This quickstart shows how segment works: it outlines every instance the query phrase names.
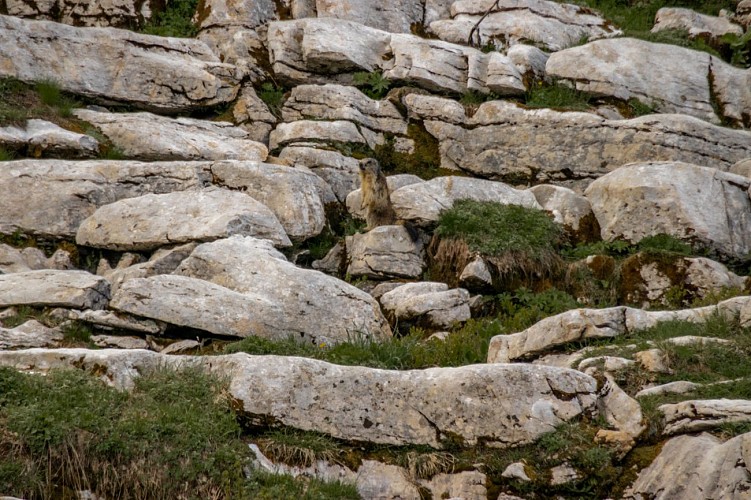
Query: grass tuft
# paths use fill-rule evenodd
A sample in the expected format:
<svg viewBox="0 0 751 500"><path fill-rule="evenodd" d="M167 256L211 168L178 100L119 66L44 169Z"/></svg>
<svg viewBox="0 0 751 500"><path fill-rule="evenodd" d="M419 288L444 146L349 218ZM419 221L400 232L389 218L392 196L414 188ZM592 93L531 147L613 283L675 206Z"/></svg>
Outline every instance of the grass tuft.
<svg viewBox="0 0 751 500"><path fill-rule="evenodd" d="M198 0L170 0L164 9L154 13L149 23L140 30L142 33L166 37L193 38L198 33L198 29L192 20L198 6Z"/></svg>
<svg viewBox="0 0 751 500"><path fill-rule="evenodd" d="M550 108L562 111L587 111L592 109L591 101L592 97L585 93L562 83L545 84L539 81L537 85L531 85L525 96L525 103L527 107L534 108Z"/></svg>

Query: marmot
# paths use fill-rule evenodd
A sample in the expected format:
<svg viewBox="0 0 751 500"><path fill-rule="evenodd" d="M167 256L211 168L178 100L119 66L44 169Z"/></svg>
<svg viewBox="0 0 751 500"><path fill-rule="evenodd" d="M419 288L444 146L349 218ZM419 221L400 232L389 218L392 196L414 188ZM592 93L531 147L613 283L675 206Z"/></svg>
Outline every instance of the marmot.
<svg viewBox="0 0 751 500"><path fill-rule="evenodd" d="M360 161L359 166L359 175L361 183L362 201L362 206L364 209L367 226L365 231L369 231L379 226L397 224L398 220L390 199L390 193L385 175L383 173L377 160L371 158L367 158Z"/></svg>

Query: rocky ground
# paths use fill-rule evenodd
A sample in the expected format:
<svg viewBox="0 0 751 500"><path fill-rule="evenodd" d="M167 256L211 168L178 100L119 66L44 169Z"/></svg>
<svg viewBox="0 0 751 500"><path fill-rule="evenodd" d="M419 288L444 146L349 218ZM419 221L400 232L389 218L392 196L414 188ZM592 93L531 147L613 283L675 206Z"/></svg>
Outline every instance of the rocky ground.
<svg viewBox="0 0 751 500"><path fill-rule="evenodd" d="M494 499L532 498L747 499L751 491L751 2L731 0L669 8L652 2L566 4L542 0L193 0L103 2L3 0L0 8L0 498L238 498ZM365 230L358 166L362 158L377 158L386 174L400 224Z"/></svg>

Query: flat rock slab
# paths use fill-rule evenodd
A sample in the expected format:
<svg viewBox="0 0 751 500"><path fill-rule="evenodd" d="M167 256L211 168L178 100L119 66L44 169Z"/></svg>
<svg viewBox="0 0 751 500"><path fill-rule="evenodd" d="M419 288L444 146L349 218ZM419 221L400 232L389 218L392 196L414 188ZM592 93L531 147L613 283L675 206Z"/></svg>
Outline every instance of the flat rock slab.
<svg viewBox="0 0 751 500"><path fill-rule="evenodd" d="M549 51L558 51L577 44L584 38L591 40L611 36L621 35L621 31L592 10L580 6L543 0L501 0L495 4L495 0L462 0L451 3L451 19L439 20L431 23L429 29L440 38L455 43L467 43L471 29L482 19L473 37L475 43L479 46L484 46L490 43L503 47L508 44L529 43Z"/></svg>
<svg viewBox="0 0 751 500"><path fill-rule="evenodd" d="M14 328L10 329L0 327L0 350L10 350L36 348L57 347L63 339L63 334L58 330L49 328L35 320L30 320Z"/></svg>
<svg viewBox="0 0 751 500"><path fill-rule="evenodd" d="M187 191L157 195L153 194L118 201L100 208L90 217L82 222L76 236L76 242L80 245L122 251L139 251L152 250L162 246L198 241L209 241L237 234L255 236L269 239L279 246L291 246L290 242L278 220L267 207L246 194L222 189L211 188L197 191Z"/></svg>
<svg viewBox="0 0 751 500"><path fill-rule="evenodd" d="M647 236L663 233L713 249L724 255L744 259L751 251L751 201L749 194L751 179L696 165L676 162L633 163L618 169L593 182L587 189L585 195L590 202L601 228L601 235L605 240L624 239L635 243Z"/></svg>
<svg viewBox="0 0 751 500"><path fill-rule="evenodd" d="M388 313L398 322L409 324L416 324L436 329L445 329L468 320L471 316L469 304L470 295L466 289L455 289L449 290L447 285L443 283L422 282L399 286L383 295L380 300L384 310Z"/></svg>
<svg viewBox="0 0 751 500"><path fill-rule="evenodd" d="M315 0L317 17L328 17L348 20L357 22L367 26L394 33L411 33L415 25L420 26L423 21L424 0Z"/></svg>
<svg viewBox="0 0 751 500"><path fill-rule="evenodd" d="M693 10L685 8L663 7L658 10L655 16L655 22L651 32L658 32L668 30L683 30L688 31L689 37L694 38L703 37L716 40L727 34L733 34L738 36L742 36L744 31L741 26L732 22L726 18L701 14Z"/></svg>
<svg viewBox="0 0 751 500"><path fill-rule="evenodd" d="M89 158L97 156L99 152L99 142L94 138L88 135L76 133L62 128L55 124L44 120L36 119L29 119L24 126L14 126L0 127L0 147L6 150L19 152L23 155L39 158L44 157Z"/></svg>
<svg viewBox="0 0 751 500"><path fill-rule="evenodd" d="M751 422L751 400L738 400L721 399L717 400L694 400L684 401L674 404L661 405L658 409L663 415L665 426L663 430L663 435L670 435L696 432L713 429L728 423L740 423Z"/></svg>
<svg viewBox="0 0 751 500"><path fill-rule="evenodd" d="M102 309L106 307L110 296L110 285L104 278L82 271L38 270L4 275L0 275L0 308L19 305L54 307L64 307L78 309Z"/></svg>
<svg viewBox="0 0 751 500"><path fill-rule="evenodd" d="M419 278L426 267L423 242L419 240L415 241L409 231L403 226L380 226L364 234L360 233L347 237L345 242L349 263L346 272L352 276L365 276L376 279L393 278Z"/></svg>
<svg viewBox="0 0 751 500"><path fill-rule="evenodd" d="M138 108L166 112L177 112L209 107L232 101L237 95L242 74L232 65L221 63L205 43L194 39L181 39L139 34L131 31L108 28L78 28L48 21L31 21L0 15L0 45L8 49L0 55L0 76L13 77L26 82L53 80L65 91L90 97L123 102Z"/></svg>
<svg viewBox="0 0 751 500"><path fill-rule="evenodd" d="M135 113L112 113L82 109L73 111L76 117L92 124L101 131L126 158L149 161L200 160L224 160L228 159L256 161L265 161L268 155L268 151L265 145L250 139L248 132L227 122L218 122L181 117L174 119L145 112Z"/></svg>
<svg viewBox="0 0 751 500"><path fill-rule="evenodd" d="M448 437L461 439L466 445L475 445L479 440L493 447L506 447L530 442L564 422L590 413L595 407L597 383L593 378L573 370L527 365L475 365L456 368L435 368L423 370L394 371L352 366L346 367L304 358L239 354L207 357L165 356L147 351L89 350L83 349L39 350L0 352L0 365L41 372L56 368L72 366L99 374L118 387L132 387L134 377L150 368L201 365L230 380L229 391L240 413L245 415L251 424L267 425L272 422L305 430L320 432L342 439L395 445L420 444L441 448Z"/></svg>
<svg viewBox="0 0 751 500"><path fill-rule="evenodd" d="M751 127L751 70L745 70L734 67L707 53L673 45L653 43L636 39L621 38L605 40L600 40L552 54L545 67L549 77L571 82L579 90L599 96L614 97L623 100L635 98L661 112L686 114L715 123L727 121L740 126Z"/></svg>
<svg viewBox="0 0 751 500"><path fill-rule="evenodd" d="M345 282L317 271L302 269L291 263L267 241L246 237L234 237L200 245L180 266L174 274L205 280L237 292L260 297L274 306L275 315L268 314L264 322L274 325L265 335L274 335L274 326L279 333L292 334L299 338L309 339L314 343L333 343L345 341L357 336L362 336L376 340L391 337L391 332L376 301L368 294Z"/></svg>
<svg viewBox="0 0 751 500"><path fill-rule="evenodd" d="M483 104L471 118L456 114L453 124L445 113L443 118L436 118L448 104L444 98L410 95L405 100L409 108L425 119L425 125L429 133L438 139L442 168L463 170L478 176L518 184L556 183L580 191L591 181L627 163L651 161L678 161L727 170L736 162L751 156L751 132L716 126L694 117L682 115L650 115L627 120L607 120L592 113L562 112L545 109L529 110L505 101L492 101Z"/></svg>
<svg viewBox="0 0 751 500"><path fill-rule="evenodd" d="M674 499L704 498L741 500L747 498L751 485L751 433L742 434L724 442L718 438L709 434L704 433L697 436L679 436L668 441L652 464L641 471L633 485L624 492L623 498L633 500L648 498Z"/></svg>
<svg viewBox="0 0 751 500"><path fill-rule="evenodd" d="M116 27L133 29L151 18L151 13L161 5L155 0L102 0L94 2L83 2L79 0L57 0L53 1L21 0L5 0L5 14L18 17L49 20L71 25L91 27Z"/></svg>

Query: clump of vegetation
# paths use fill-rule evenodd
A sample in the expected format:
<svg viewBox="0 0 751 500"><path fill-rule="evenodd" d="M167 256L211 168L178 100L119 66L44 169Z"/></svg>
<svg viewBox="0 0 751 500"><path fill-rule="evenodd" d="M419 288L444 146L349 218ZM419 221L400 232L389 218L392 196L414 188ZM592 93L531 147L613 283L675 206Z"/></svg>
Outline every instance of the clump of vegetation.
<svg viewBox="0 0 751 500"><path fill-rule="evenodd" d="M361 90L366 95L372 99L381 99L386 96L391 87L391 81L384 77L382 71L374 71L372 72L358 72L353 74L353 84Z"/></svg>
<svg viewBox="0 0 751 500"><path fill-rule="evenodd" d="M592 109L592 97L588 94L575 89L563 83L557 82L546 84L539 80L536 85L531 85L525 96L525 106L532 108L550 108L563 111L587 111Z"/></svg>
<svg viewBox="0 0 751 500"><path fill-rule="evenodd" d="M51 80L40 81L33 86L11 78L0 79L0 126L16 125L17 126L24 125L27 120L33 118L38 118L47 120L69 129L79 131L79 126L77 120L71 120L72 110L80 104L69 95L65 94L57 83Z"/></svg>
<svg viewBox="0 0 751 500"><path fill-rule="evenodd" d="M283 87L278 86L272 82L264 82L257 92L258 97L266 104L269 110L276 118L281 119L281 112L284 102L284 96L285 92Z"/></svg>
<svg viewBox="0 0 751 500"><path fill-rule="evenodd" d="M372 154L365 154L371 156L379 162L383 171L389 175L400 174L412 174L426 180L441 176L452 175L463 175L457 171L442 169L439 150L438 140L434 137L419 123L409 123L407 137L413 141L414 149L411 153L397 151L395 138L387 136L385 144L376 146Z"/></svg>
<svg viewBox="0 0 751 500"><path fill-rule="evenodd" d="M10 161L14 159L15 159L15 154L13 151L9 151L1 147L0 148L0 161Z"/></svg>
<svg viewBox="0 0 751 500"><path fill-rule="evenodd" d="M163 10L154 12L150 21L140 30L142 33L167 37L192 38L196 36L198 29L192 20L198 5L198 0L169 0Z"/></svg>

